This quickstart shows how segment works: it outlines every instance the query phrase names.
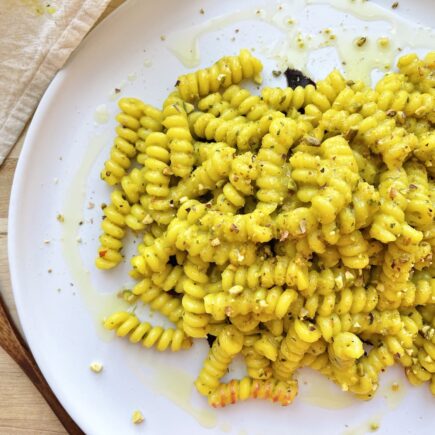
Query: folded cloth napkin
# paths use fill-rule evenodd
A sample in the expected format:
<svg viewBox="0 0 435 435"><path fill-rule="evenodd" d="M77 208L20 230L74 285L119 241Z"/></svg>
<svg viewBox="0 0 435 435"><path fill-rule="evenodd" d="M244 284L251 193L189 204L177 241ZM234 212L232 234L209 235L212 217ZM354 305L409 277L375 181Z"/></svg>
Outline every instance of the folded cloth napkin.
<svg viewBox="0 0 435 435"><path fill-rule="evenodd" d="M106 7L110 0L0 0L0 166L18 138L51 80L99 17Z"/></svg>

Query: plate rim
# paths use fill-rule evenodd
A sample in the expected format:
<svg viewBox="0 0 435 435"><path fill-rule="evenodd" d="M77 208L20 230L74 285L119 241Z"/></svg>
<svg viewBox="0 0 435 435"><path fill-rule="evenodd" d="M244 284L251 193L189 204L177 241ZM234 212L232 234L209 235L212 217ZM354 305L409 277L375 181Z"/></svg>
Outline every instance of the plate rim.
<svg viewBox="0 0 435 435"><path fill-rule="evenodd" d="M82 46L97 32L101 31L125 8L132 4L137 0L126 0L93 28L83 39L70 58L56 74L44 93L36 109L27 131L14 173L9 203L8 218L8 239L7 244L9 268L12 292L18 315L19 321L22 327L24 337L35 360L44 377L57 398L64 408L85 433L93 433L95 429L91 425L91 421L69 397L63 384L55 381L48 366L39 363L43 358L43 350L35 345L36 337L31 338L29 320L24 314L25 299L23 293L15 289L20 287L22 269L19 263L19 253L16 248L18 235L20 228L15 224L19 213L19 201L26 186L25 178L26 170L31 163L31 154L37 143L38 138L37 134L43 126L44 118L47 108L53 103L53 98L62 82L64 68L68 66L69 61L79 53Z"/></svg>

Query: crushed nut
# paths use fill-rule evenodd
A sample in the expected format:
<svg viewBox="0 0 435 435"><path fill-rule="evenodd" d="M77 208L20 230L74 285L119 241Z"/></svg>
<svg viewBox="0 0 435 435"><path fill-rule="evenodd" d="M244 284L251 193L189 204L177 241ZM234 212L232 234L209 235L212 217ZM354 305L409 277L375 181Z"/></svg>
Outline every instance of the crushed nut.
<svg viewBox="0 0 435 435"><path fill-rule="evenodd" d="M300 311L299 316L302 318L306 317L309 313L309 311L304 307L302 307Z"/></svg>
<svg viewBox="0 0 435 435"><path fill-rule="evenodd" d="M398 194L397 188L396 190L394 187L391 187L389 191L389 195L390 199L394 199Z"/></svg>
<svg viewBox="0 0 435 435"><path fill-rule="evenodd" d="M313 136L306 136L305 135L304 140L311 145L316 146L320 146L321 142L319 139Z"/></svg>
<svg viewBox="0 0 435 435"><path fill-rule="evenodd" d="M306 228L306 220L304 219L302 219L299 224L299 227L301 234L305 234L307 229Z"/></svg>
<svg viewBox="0 0 435 435"><path fill-rule="evenodd" d="M220 245L221 243L219 238L214 238L216 239L211 240L211 246L215 247Z"/></svg>
<svg viewBox="0 0 435 435"><path fill-rule="evenodd" d="M370 424L370 429L373 433L373 431L377 431L379 428L379 424L374 422Z"/></svg>
<svg viewBox="0 0 435 435"><path fill-rule="evenodd" d="M141 411L137 410L133 412L132 417L132 422L135 424L139 424L143 422L144 421L144 417Z"/></svg>
<svg viewBox="0 0 435 435"><path fill-rule="evenodd" d="M152 223L153 222L153 218L148 214L147 214L142 221L143 224L147 225Z"/></svg>
<svg viewBox="0 0 435 435"><path fill-rule="evenodd" d="M367 40L367 37L363 36L361 37L360 37L355 40L355 44L359 47L361 47L366 44Z"/></svg>
<svg viewBox="0 0 435 435"><path fill-rule="evenodd" d="M280 232L280 236L279 241L281 242L287 239L289 235L289 232L287 230Z"/></svg>
<svg viewBox="0 0 435 435"><path fill-rule="evenodd" d="M88 202L88 204L87 208L89 209L93 209L95 206L96 205L92 202Z"/></svg>
<svg viewBox="0 0 435 435"><path fill-rule="evenodd" d="M228 291L230 294L235 295L240 294L243 290L243 286L239 285L234 285L236 286L231 287Z"/></svg>
<svg viewBox="0 0 435 435"><path fill-rule="evenodd" d="M239 231L239 229L233 222L230 227L230 231L232 231L236 233L240 232Z"/></svg>
<svg viewBox="0 0 435 435"><path fill-rule="evenodd" d="M98 362L92 362L90 365L90 369L95 373L99 373L103 370L103 366L102 363Z"/></svg>

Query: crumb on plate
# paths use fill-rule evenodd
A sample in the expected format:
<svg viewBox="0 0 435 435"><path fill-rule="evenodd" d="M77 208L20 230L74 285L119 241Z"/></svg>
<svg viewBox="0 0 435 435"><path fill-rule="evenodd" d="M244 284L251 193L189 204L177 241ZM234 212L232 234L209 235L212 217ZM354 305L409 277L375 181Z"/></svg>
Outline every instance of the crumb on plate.
<svg viewBox="0 0 435 435"><path fill-rule="evenodd" d="M143 422L144 420L143 414L138 410L137 410L133 412L132 417L132 422L135 424L139 424Z"/></svg>
<svg viewBox="0 0 435 435"><path fill-rule="evenodd" d="M90 365L90 369L95 373L100 373L103 369L103 364L99 362L92 362Z"/></svg>

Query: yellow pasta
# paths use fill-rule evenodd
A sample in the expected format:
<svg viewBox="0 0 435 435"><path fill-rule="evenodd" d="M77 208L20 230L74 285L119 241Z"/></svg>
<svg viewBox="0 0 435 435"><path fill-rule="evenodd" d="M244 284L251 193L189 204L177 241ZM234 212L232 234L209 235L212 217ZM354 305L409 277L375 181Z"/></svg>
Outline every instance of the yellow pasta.
<svg viewBox="0 0 435 435"><path fill-rule="evenodd" d="M143 102L134 98L122 98L119 102L119 106L121 113L117 115L117 120L119 125L116 129L117 136L111 151L110 159L105 162L104 168L101 173L101 178L111 185L117 184L125 174L131 164L131 159L136 156L136 151L135 144L138 139L138 131L140 127L140 119L144 114L145 106Z"/></svg>
<svg viewBox="0 0 435 435"><path fill-rule="evenodd" d="M138 283L123 293L123 299L135 306L144 304L165 317L175 327L151 326L129 310L115 313L105 320L104 327L159 351L188 349L194 339L215 338L194 385L212 407L220 407L257 397L288 406L297 394L297 373L301 367L311 367L360 399L371 399L378 388L380 373L395 362L403 367L411 385L426 383L435 395L435 268L432 263L435 244L435 134L433 129L435 104L434 52L421 59L412 53L399 59L397 72L385 75L373 89L360 82L347 81L336 69L314 85L292 88L263 88L258 96L239 85L245 79L260 82L261 62L245 49L237 56L226 56L208 68L181 76L159 110L134 99L122 99L114 150L101 175L110 185L119 184L105 208L96 266L108 270L122 261L123 238L128 228L141 237L130 274ZM243 355L247 376L222 382L235 356ZM136 153L138 166L129 168Z"/></svg>

